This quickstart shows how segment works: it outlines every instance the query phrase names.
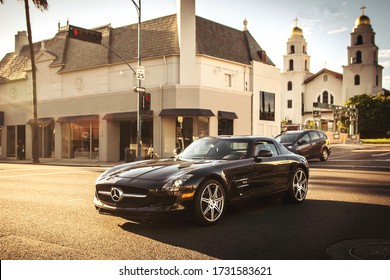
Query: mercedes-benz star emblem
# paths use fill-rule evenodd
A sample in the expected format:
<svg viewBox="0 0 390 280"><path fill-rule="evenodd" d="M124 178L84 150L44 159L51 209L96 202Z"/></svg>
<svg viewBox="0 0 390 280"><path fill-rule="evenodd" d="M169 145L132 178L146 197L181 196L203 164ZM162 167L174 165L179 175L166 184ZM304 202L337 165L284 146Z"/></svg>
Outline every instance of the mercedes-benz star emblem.
<svg viewBox="0 0 390 280"><path fill-rule="evenodd" d="M122 200L123 191L121 189L114 187L111 190L111 197L114 202L118 202Z"/></svg>

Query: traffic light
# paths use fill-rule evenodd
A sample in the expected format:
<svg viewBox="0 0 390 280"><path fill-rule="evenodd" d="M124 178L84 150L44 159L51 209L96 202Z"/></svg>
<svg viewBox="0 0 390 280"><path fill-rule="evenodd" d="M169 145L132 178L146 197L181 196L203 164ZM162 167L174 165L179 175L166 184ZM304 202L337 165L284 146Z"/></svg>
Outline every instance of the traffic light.
<svg viewBox="0 0 390 280"><path fill-rule="evenodd" d="M149 93L143 93L142 96L142 104L141 102L142 108L141 106L142 110L142 111L146 112L151 110L151 94Z"/></svg>
<svg viewBox="0 0 390 280"><path fill-rule="evenodd" d="M101 44L102 37L102 33L97 31L85 29L77 26L69 25L68 36L70 38L76 39L88 42L97 44Z"/></svg>

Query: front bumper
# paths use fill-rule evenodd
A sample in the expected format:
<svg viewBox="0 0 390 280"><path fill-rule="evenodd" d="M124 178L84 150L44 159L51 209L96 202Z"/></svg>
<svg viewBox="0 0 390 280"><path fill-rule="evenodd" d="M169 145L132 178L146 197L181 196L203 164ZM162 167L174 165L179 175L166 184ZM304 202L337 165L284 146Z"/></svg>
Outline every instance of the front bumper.
<svg viewBox="0 0 390 280"><path fill-rule="evenodd" d="M138 216L150 216L159 213L164 213L168 212L179 211L187 209L185 205L176 203L172 205L155 205L139 207L131 207L106 204L101 201L95 196L94 201L95 208L102 214L108 214L116 216L121 216L126 215L133 216L131 215Z"/></svg>

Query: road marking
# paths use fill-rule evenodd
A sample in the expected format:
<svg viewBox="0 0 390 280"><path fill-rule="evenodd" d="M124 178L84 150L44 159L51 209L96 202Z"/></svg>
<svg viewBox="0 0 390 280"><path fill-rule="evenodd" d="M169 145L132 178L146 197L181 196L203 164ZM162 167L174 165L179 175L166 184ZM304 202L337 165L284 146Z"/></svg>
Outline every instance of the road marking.
<svg viewBox="0 0 390 280"><path fill-rule="evenodd" d="M390 152L385 152L387 153L377 154L372 154L373 157L377 157L390 155Z"/></svg>
<svg viewBox="0 0 390 280"><path fill-rule="evenodd" d="M83 173L90 172L92 171L83 170L85 171L82 170L78 171L70 171L56 172L38 173L20 174L16 175L0 176L0 178L7 178L24 177L38 176L53 175L66 174L79 173Z"/></svg>
<svg viewBox="0 0 390 280"><path fill-rule="evenodd" d="M341 168L346 169L344 168L361 169L389 169L390 171L390 166L370 166L364 165L360 166L356 165L339 165L335 164L337 165L310 165L310 169L320 169L325 168L323 169L330 168Z"/></svg>
<svg viewBox="0 0 390 280"><path fill-rule="evenodd" d="M389 160L386 159L333 159L331 160L327 161L329 162L384 162Z"/></svg>

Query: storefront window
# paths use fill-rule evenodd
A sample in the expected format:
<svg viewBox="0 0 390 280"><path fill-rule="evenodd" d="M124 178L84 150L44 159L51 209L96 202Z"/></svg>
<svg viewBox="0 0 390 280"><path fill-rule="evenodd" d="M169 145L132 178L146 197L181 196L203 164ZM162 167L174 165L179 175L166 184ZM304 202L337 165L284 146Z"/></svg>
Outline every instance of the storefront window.
<svg viewBox="0 0 390 280"><path fill-rule="evenodd" d="M25 139L25 125L19 125L17 126L7 126L7 157L15 157L18 159L25 159L26 152L25 149L26 140Z"/></svg>
<svg viewBox="0 0 390 280"><path fill-rule="evenodd" d="M40 157L47 158L51 158L53 154L54 150L54 123L52 122L47 125L39 125L38 139L39 145L39 153Z"/></svg>
<svg viewBox="0 0 390 280"><path fill-rule="evenodd" d="M7 157L16 157L16 127L14 126L7 126Z"/></svg>
<svg viewBox="0 0 390 280"><path fill-rule="evenodd" d="M229 119L219 119L218 122L218 135L233 135L233 120Z"/></svg>
<svg viewBox="0 0 390 280"><path fill-rule="evenodd" d="M78 121L66 123L62 123L62 158L78 158L99 159L99 123L98 119L93 121Z"/></svg>
<svg viewBox="0 0 390 280"><path fill-rule="evenodd" d="M204 137L209 136L209 117L202 116L196 117L184 117L178 116L176 122L176 147L183 149L185 148L194 141L200 138Z"/></svg>
<svg viewBox="0 0 390 280"><path fill-rule="evenodd" d="M199 139L200 138L204 137L209 136L209 117L208 117L200 116L202 117L198 117L198 131L197 135Z"/></svg>

